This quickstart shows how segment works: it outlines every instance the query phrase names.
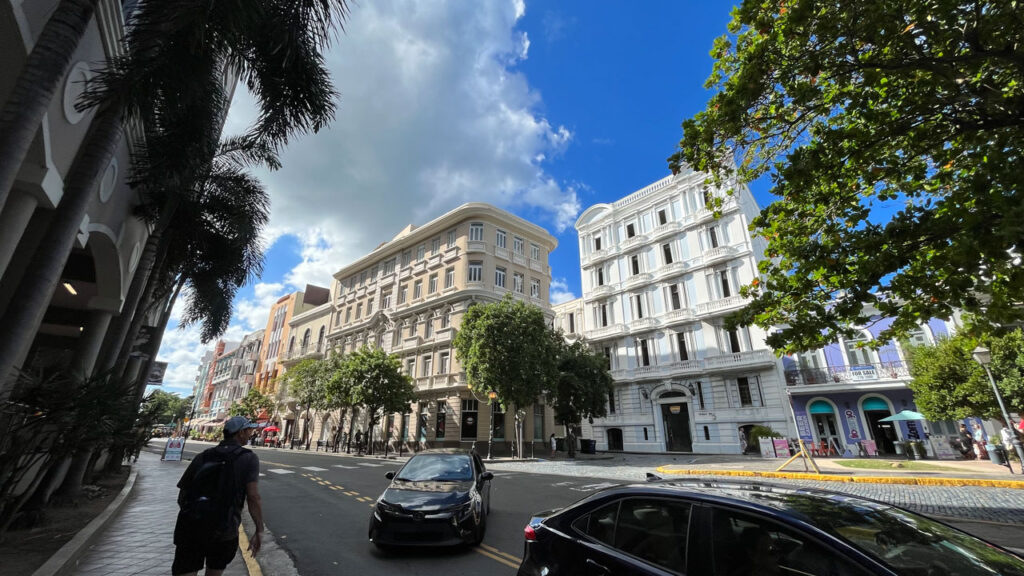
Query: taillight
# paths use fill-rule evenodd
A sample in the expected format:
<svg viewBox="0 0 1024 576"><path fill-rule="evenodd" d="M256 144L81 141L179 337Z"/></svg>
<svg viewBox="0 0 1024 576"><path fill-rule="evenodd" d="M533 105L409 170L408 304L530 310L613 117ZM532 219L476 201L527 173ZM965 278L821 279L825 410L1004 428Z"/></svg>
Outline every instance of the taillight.
<svg viewBox="0 0 1024 576"><path fill-rule="evenodd" d="M524 534L526 541L535 542L537 539L537 534L532 525L527 525L524 529Z"/></svg>

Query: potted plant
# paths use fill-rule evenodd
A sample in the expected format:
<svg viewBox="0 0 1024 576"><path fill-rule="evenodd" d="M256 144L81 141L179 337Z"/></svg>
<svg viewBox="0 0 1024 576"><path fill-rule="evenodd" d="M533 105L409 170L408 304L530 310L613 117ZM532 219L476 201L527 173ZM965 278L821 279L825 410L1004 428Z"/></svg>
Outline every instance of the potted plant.
<svg viewBox="0 0 1024 576"><path fill-rule="evenodd" d="M915 459L925 459L927 456L927 452L923 441L919 440L915 440L910 442L914 455Z"/></svg>

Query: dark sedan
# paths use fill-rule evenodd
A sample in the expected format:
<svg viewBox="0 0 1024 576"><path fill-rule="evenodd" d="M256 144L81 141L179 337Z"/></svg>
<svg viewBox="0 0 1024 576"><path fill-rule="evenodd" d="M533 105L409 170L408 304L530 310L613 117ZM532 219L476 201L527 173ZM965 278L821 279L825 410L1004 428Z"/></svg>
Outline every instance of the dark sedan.
<svg viewBox="0 0 1024 576"><path fill-rule="evenodd" d="M686 481L619 486L593 495L561 510L537 514L525 528L526 546L518 576L698 574L720 576L788 575L841 576L889 575L952 576L1024 576L1024 559L940 522L880 502L819 490L785 488L766 484Z"/></svg>
<svg viewBox="0 0 1024 576"><path fill-rule="evenodd" d="M480 457L475 453L455 451L425 451L414 456L397 472L389 472L386 476L393 481L377 501L369 526L369 539L379 548L396 545L439 545L478 544L483 540L486 528L486 519L490 506L490 485L493 475L486 471Z"/></svg>

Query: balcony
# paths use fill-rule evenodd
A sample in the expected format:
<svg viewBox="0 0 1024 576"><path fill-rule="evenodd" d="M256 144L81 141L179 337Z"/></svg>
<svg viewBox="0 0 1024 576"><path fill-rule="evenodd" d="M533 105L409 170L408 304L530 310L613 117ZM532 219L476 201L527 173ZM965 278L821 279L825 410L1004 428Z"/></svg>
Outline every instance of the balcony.
<svg viewBox="0 0 1024 576"><path fill-rule="evenodd" d="M676 375L682 375L699 374L704 371L704 362L696 359L679 361L664 366L664 371L669 374Z"/></svg>
<svg viewBox="0 0 1024 576"><path fill-rule="evenodd" d="M740 295L736 295L720 299L710 302L697 304L697 314L713 314L727 312L737 309L747 304L749 299Z"/></svg>
<svg viewBox="0 0 1024 576"><path fill-rule="evenodd" d="M723 354L706 358L704 362L706 370L710 371L715 370L728 370L749 367L774 363L777 360L771 350L763 349L744 352Z"/></svg>
<svg viewBox="0 0 1024 576"><path fill-rule="evenodd" d="M544 272L544 264L539 260L533 259L529 259L529 268L535 271L540 272Z"/></svg>
<svg viewBox="0 0 1024 576"><path fill-rule="evenodd" d="M642 245L649 241L648 236L643 234L638 234L625 240L621 242L620 247L622 251L628 250L634 247Z"/></svg>
<svg viewBox="0 0 1024 576"><path fill-rule="evenodd" d="M626 289L650 283L653 279L653 275L650 273L641 273L631 276L623 281L622 285Z"/></svg>
<svg viewBox="0 0 1024 576"><path fill-rule="evenodd" d="M720 246L709 250L702 255L702 261L704 265L708 265L732 258L736 251L732 246Z"/></svg>
<svg viewBox="0 0 1024 576"><path fill-rule="evenodd" d="M443 259L445 263L449 263L454 261L458 259L460 255L460 251L458 247L454 246L445 250L443 253Z"/></svg>
<svg viewBox="0 0 1024 576"><path fill-rule="evenodd" d="M677 221L673 221L656 227L651 235L652 240L660 239L669 236L682 230L683 226L682 222Z"/></svg>
<svg viewBox="0 0 1024 576"><path fill-rule="evenodd" d="M642 318L631 321L629 326L631 332L643 331L653 329L659 325L658 319L647 317L649 318Z"/></svg>
<svg viewBox="0 0 1024 576"><path fill-rule="evenodd" d="M450 326L448 327L439 329L434 331L434 337L433 341L436 343L448 342L454 338L454 329Z"/></svg>
<svg viewBox="0 0 1024 576"><path fill-rule="evenodd" d="M706 208L702 208L694 214L693 223L700 223L715 218L715 212ZM729 210L737 206L735 198L732 196L723 197L721 206L718 210L719 214L723 214Z"/></svg>
<svg viewBox="0 0 1024 576"><path fill-rule="evenodd" d="M626 327L621 324L613 324L608 326L593 330L587 331L585 335L587 339L592 340L611 338L621 336L626 333Z"/></svg>
<svg viewBox="0 0 1024 576"><path fill-rule="evenodd" d="M615 287L611 285L606 284L599 286L593 288L586 297L587 300L591 300L599 298L610 295L616 291Z"/></svg>
<svg viewBox="0 0 1024 576"><path fill-rule="evenodd" d="M693 310L689 308L682 308L670 311L663 315L663 320L666 325L693 321L695 318L695 314Z"/></svg>
<svg viewBox="0 0 1024 576"><path fill-rule="evenodd" d="M494 254L496 258L500 258L506 260L510 260L510 255L509 251L505 248L495 247Z"/></svg>
<svg viewBox="0 0 1024 576"><path fill-rule="evenodd" d="M512 260L514 264L519 265L525 267L527 266L527 260L525 256L517 253L512 253Z"/></svg>
<svg viewBox="0 0 1024 576"><path fill-rule="evenodd" d="M486 243L482 241L469 241L467 244L467 252L479 252L486 253Z"/></svg>
<svg viewBox="0 0 1024 576"><path fill-rule="evenodd" d="M614 247L610 247L604 249L592 251L589 255L584 255L583 260L584 265L593 264L604 260L616 254L618 250Z"/></svg>
<svg viewBox="0 0 1024 576"><path fill-rule="evenodd" d="M443 256L440 252L431 256L427 260L427 267L431 269L435 269L441 267L443 264Z"/></svg>
<svg viewBox="0 0 1024 576"><path fill-rule="evenodd" d="M663 266L657 270L657 275L658 279L662 279L683 273L691 267L689 263L685 261L677 261L670 264Z"/></svg>
<svg viewBox="0 0 1024 576"><path fill-rule="evenodd" d="M865 364L850 366L841 366L816 369L801 369L787 370L785 374L786 382L788 386L805 385L850 384L891 380L910 379L909 369L901 362L891 362L878 364Z"/></svg>

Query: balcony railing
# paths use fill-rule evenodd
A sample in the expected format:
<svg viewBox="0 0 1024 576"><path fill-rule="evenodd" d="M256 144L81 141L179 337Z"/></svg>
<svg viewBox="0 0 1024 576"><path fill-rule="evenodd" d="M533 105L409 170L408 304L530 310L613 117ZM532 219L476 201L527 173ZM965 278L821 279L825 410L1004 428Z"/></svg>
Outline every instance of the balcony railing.
<svg viewBox="0 0 1024 576"><path fill-rule="evenodd" d="M625 334L626 330L624 325L620 324L613 324L608 326L586 332L586 337L590 340L607 338L619 336Z"/></svg>
<svg viewBox="0 0 1024 576"><path fill-rule="evenodd" d="M321 354L322 352L323 345L317 344L312 344L310 345L297 347L296 349L287 352L283 359L286 360L292 360L315 355Z"/></svg>
<svg viewBox="0 0 1024 576"><path fill-rule="evenodd" d="M643 318L632 320L630 323L630 331L642 331L657 327L659 323L657 319L648 317L650 318Z"/></svg>
<svg viewBox="0 0 1024 576"><path fill-rule="evenodd" d="M750 300L740 295L736 295L716 300L709 302L697 304L697 312L700 314L706 314L720 312L738 308L746 304Z"/></svg>
<svg viewBox="0 0 1024 576"><path fill-rule="evenodd" d="M663 317L665 323L671 323L692 321L695 317L694 310L687 308L681 308L681 309L669 311Z"/></svg>
<svg viewBox="0 0 1024 576"><path fill-rule="evenodd" d="M648 273L638 273L626 279L621 285L626 288L637 286L651 282L653 278L652 274Z"/></svg>
<svg viewBox="0 0 1024 576"><path fill-rule="evenodd" d="M787 370L785 374L787 385L814 385L867 382L910 378L909 369L901 362L890 362L878 364L864 364L849 366L840 366L815 369L799 369Z"/></svg>
<svg viewBox="0 0 1024 576"><path fill-rule="evenodd" d="M750 351L734 353L729 353L716 356L712 356L705 359L705 366L707 370L724 369L731 369L741 367L771 363L775 361L775 357L771 350L763 349Z"/></svg>

